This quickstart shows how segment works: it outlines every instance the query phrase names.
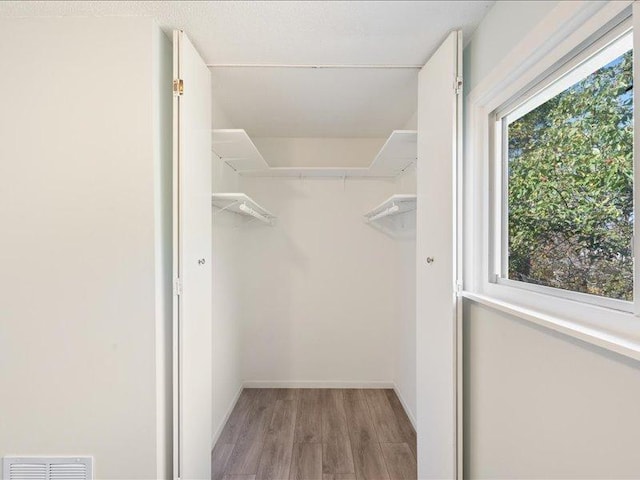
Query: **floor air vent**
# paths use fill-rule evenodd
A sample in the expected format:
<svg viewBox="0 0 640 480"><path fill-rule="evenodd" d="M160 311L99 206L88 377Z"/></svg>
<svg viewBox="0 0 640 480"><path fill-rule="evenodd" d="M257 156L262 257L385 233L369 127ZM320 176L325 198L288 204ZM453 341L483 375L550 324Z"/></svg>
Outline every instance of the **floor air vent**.
<svg viewBox="0 0 640 480"><path fill-rule="evenodd" d="M92 457L5 457L3 464L3 480L92 480Z"/></svg>

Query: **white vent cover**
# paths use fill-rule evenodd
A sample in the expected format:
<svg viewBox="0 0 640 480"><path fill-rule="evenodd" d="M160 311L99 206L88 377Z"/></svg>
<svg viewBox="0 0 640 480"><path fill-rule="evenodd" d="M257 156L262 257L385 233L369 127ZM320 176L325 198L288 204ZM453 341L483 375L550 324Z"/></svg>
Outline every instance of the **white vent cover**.
<svg viewBox="0 0 640 480"><path fill-rule="evenodd" d="M3 480L92 480L93 476L92 467L92 457L5 457L3 464Z"/></svg>

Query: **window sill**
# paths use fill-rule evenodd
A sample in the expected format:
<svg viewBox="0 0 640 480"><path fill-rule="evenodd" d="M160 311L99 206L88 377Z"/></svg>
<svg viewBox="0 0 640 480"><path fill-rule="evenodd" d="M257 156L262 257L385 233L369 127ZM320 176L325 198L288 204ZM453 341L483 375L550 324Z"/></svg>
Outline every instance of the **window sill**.
<svg viewBox="0 0 640 480"><path fill-rule="evenodd" d="M558 332L633 359L640 360L640 342L580 324L575 322L503 301L489 296L472 292L464 291L462 297L496 310L507 313L529 322ZM628 314L630 319L639 320L632 315Z"/></svg>

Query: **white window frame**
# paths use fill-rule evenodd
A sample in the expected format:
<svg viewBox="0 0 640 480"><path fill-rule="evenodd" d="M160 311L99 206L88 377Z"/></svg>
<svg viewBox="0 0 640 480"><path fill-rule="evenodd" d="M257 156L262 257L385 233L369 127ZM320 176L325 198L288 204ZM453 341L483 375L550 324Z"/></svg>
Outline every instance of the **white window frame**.
<svg viewBox="0 0 640 480"><path fill-rule="evenodd" d="M499 108L491 114L489 135L494 138L491 148L491 161L495 163L493 170L494 174L492 189L495 193L491 209L493 213L493 232L492 242L494 266L489 280L495 283L525 289L529 291L560 297L626 312L634 312L634 302L519 281L508 278L508 166L507 127L513 120L523 116L585 78L601 67L611 62L633 47L632 18L628 17L577 51L573 57L549 74L540 82ZM639 282L637 278L638 269L634 269L634 290ZM640 219L635 215L634 230L638 231ZM634 186L640 184L634 178ZM634 299L638 297L634 291Z"/></svg>
<svg viewBox="0 0 640 480"><path fill-rule="evenodd" d="M515 103L534 88L543 89L545 79L550 82L558 78L564 68L569 70L589 54L589 48L601 46L600 41L627 17L633 7L633 29L640 33L640 4L630 1L590 2L575 1L559 3L469 94L466 101L465 138L463 249L464 266L462 295L468 299L528 321L636 359L640 359L640 312L630 308L628 302L504 279L496 282L496 265L501 265L502 244L497 246L494 240L502 241L505 222L495 220L502 212L494 207L497 198L502 201L502 179L496 184L496 167L492 154L495 140L495 113ZM638 80L640 72L640 53L634 56L634 75ZM640 205L640 182L635 182L634 205ZM639 284L637 280L633 282L635 303L640 303ZM635 52L640 52L640 34L635 34L633 39ZM640 152L640 133L634 136L634 151ZM639 108L634 108L634 124L640 128ZM640 252L639 234L634 237L634 252ZM639 172L638 155L634 155L635 172ZM640 96L634 95L634 103L640 101Z"/></svg>

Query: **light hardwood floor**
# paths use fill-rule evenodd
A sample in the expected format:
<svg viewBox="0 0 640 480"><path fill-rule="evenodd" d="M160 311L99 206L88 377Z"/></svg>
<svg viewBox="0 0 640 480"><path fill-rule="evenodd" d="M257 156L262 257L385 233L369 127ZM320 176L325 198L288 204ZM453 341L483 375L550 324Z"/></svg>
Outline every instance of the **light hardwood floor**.
<svg viewBox="0 0 640 480"><path fill-rule="evenodd" d="M244 389L212 453L212 480L416 480L416 434L393 390L365 389Z"/></svg>

